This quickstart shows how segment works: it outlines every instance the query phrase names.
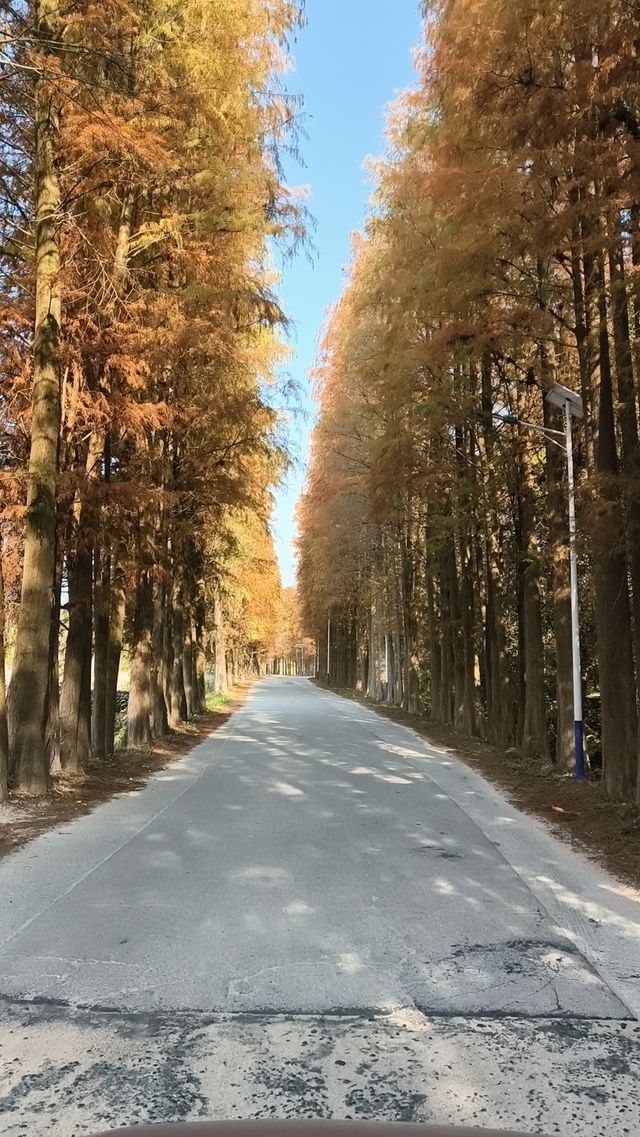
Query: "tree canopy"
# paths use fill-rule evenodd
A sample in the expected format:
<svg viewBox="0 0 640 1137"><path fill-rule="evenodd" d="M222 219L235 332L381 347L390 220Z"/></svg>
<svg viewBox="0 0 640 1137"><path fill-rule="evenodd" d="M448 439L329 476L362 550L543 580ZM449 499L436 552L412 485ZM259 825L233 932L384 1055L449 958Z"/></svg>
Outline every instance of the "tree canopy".
<svg viewBox="0 0 640 1137"><path fill-rule="evenodd" d="M375 183L365 233L355 240L350 280L327 322L318 368L319 409L308 482L300 507L300 584L307 631L318 635L325 677L429 714L432 719L569 770L574 758L565 459L559 446L537 428L563 430L562 417L543 397L557 381L581 394L586 416L577 433L579 560L589 758L612 798L633 799L637 793L638 693L640 682L640 570L638 406L640 158L637 9L625 3L510 4L507 0L447 0L428 5L416 85L401 96L389 116L387 156L373 168Z"/></svg>
<svg viewBox="0 0 640 1137"><path fill-rule="evenodd" d="M271 493L288 461L273 386L282 358L285 317L277 302L271 256L273 241L294 247L304 236L304 211L282 179L279 153L295 144L296 103L283 90L288 38L302 18L297 3L283 0L230 0L218 6L195 0L147 0L143 2L19 0L3 13L0 102L0 281L4 322L0 350L0 521L10 669L8 728L0 698L1 786L43 793L52 770L74 773L113 750L116 687L121 656L129 670L127 745L138 748L204 707L204 657L216 660L216 685L250 666L260 668L274 640L281 593L269 528Z"/></svg>

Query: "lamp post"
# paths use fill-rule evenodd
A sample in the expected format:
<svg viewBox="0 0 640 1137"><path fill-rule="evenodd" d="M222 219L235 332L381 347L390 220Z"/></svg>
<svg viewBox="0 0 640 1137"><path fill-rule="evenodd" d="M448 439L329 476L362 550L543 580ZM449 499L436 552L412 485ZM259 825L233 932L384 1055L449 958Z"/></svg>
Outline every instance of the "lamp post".
<svg viewBox="0 0 640 1137"><path fill-rule="evenodd" d="M564 412L566 428L563 432L525 422L512 415L498 415L504 422L521 425L537 431L564 450L567 458L568 492L571 617L572 635L572 661L575 775L576 779L583 779L585 774L584 753L584 735L578 586L575 497L575 484L572 418L583 419L583 401L579 395L560 384L554 384L545 394L546 401Z"/></svg>
<svg viewBox="0 0 640 1137"><path fill-rule="evenodd" d="M545 397L550 404L564 410L565 420L565 446L567 458L569 504L570 570L573 684L575 761L575 776L580 779L584 777L584 736L579 615L576 534L575 491L573 448L572 418L583 419L583 403L581 397L560 384L555 384L550 388Z"/></svg>

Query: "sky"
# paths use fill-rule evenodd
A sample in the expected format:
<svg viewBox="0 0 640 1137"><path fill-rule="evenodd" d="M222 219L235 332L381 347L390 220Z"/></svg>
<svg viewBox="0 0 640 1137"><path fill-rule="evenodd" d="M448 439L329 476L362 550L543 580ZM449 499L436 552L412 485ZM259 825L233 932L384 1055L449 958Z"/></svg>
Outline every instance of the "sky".
<svg viewBox="0 0 640 1137"><path fill-rule="evenodd" d="M384 154L384 108L415 78L411 54L420 37L419 0L306 0L306 24L291 47L295 66L288 80L288 88L304 97L303 125L306 136L299 139L304 166L293 160L284 163L288 184L309 186L308 206L315 222L313 262L303 253L284 265L280 294L282 305L293 326L290 339L293 354L286 368L300 389L303 414L293 416L290 433L295 459L293 471L276 495L273 529L283 586L295 584L294 507L303 486L313 410L309 372L314 362L317 336L328 308L338 299L349 260L352 233L362 228L371 185L362 165L367 157Z"/></svg>

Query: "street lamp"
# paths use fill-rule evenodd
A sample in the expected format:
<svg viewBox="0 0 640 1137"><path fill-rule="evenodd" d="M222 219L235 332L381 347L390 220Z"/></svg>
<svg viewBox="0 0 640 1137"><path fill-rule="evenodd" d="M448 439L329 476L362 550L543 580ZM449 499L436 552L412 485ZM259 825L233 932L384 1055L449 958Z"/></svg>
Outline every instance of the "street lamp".
<svg viewBox="0 0 640 1137"><path fill-rule="evenodd" d="M567 455L569 514L570 584L572 639L573 704L574 716L575 777L580 780L585 776L584 755L584 736L578 591L576 534L575 487L572 418L582 419L584 414L582 397L560 384L555 384L545 393L545 400L551 405L563 410L565 418L565 428L564 432L525 422L512 415L498 415L504 422L522 425L542 434L561 448Z"/></svg>
<svg viewBox="0 0 640 1137"><path fill-rule="evenodd" d="M548 403L563 410L565 415L565 446L567 458L569 507L570 567L572 639L573 689L575 756L575 778L584 778L584 737L579 616L576 534L575 491L572 424L572 418L583 419L583 398L560 384L555 384L550 388L545 397Z"/></svg>

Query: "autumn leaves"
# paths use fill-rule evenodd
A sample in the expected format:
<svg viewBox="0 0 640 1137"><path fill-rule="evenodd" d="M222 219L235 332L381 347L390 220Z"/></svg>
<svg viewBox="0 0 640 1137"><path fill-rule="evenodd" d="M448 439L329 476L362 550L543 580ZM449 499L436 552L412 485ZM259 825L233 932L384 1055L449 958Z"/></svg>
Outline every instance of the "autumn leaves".
<svg viewBox="0 0 640 1137"><path fill-rule="evenodd" d="M637 11L626 4L556 3L456 0L429 6L417 86L399 100L390 119L388 159L379 165L366 234L356 243L350 281L328 324L319 365L320 417L314 440L309 486L301 507L301 582L308 629L318 632L333 620L332 682L357 685L464 730L568 770L573 754L566 500L562 455L537 434L501 422L500 414L559 427L543 393L556 380L581 392L587 413L578 445L580 567L589 753L609 795L627 800L636 797L640 658L640 549L638 524L638 399L640 134L637 59L640 30Z"/></svg>
<svg viewBox="0 0 640 1137"><path fill-rule="evenodd" d="M129 673L128 745L139 747L204 707L204 654L215 655L220 688L230 673L261 667L274 633L280 586L268 529L269 493L285 462L278 435L277 413L263 394L283 352L276 334L283 317L272 293L267 242L300 234L300 215L280 181L275 155L289 128L290 108L279 84L287 34L299 17L295 3L234 0L223 7L194 3L35 3L13 6L6 18L0 118L4 235L0 266L5 325L0 365L3 572L8 604L9 690L9 778L18 789L45 792L52 769L72 774L112 751L119 664Z"/></svg>

